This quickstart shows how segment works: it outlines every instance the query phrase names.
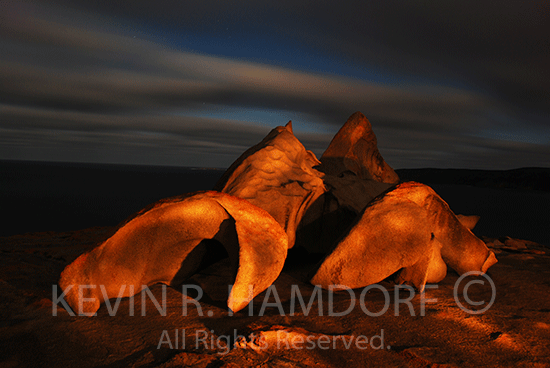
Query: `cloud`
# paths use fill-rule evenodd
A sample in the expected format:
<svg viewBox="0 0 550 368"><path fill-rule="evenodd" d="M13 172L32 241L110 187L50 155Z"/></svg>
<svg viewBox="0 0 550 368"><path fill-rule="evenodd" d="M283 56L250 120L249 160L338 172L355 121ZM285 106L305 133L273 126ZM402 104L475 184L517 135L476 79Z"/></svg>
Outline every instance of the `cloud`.
<svg viewBox="0 0 550 368"><path fill-rule="evenodd" d="M406 2L390 0L376 3L352 1L333 8L329 3L319 5L305 17L320 17L314 30L304 30L305 38L319 48L333 49L357 62L379 65L384 70L411 76L422 76L454 83L460 83L485 90L496 96L504 98L513 108L521 109L527 101L530 107L549 113L548 94L550 87L550 55L547 51L550 46L550 39L544 30L550 28L549 7L543 1L532 2L502 1L497 4L491 1L431 2ZM294 33L300 38L302 31L298 30Z"/></svg>
<svg viewBox="0 0 550 368"><path fill-rule="evenodd" d="M505 168L520 160L503 161L497 155L510 151L537 157L532 165L545 165L537 152L546 151L547 146L517 138L516 123L536 134L548 125L542 113L531 113L527 118L519 112L522 100L530 100L535 109L542 109L540 101L525 97L515 98L509 87L515 85L518 91L531 90L544 100L545 84L528 65L514 69L515 58L510 62L483 52L485 64L476 63L468 47L479 48L498 39L498 34L483 40L458 41L456 35L474 31L478 25L453 12L457 9L441 6L439 11L451 17L439 24L436 16L415 5L403 5L392 13L397 20L435 42L422 38L410 45L391 31L385 17L377 22L379 37L362 40L361 34L376 32L359 14L342 23L340 17L344 10L354 10L344 4L331 22L322 5L304 16L309 22L297 24L294 30L279 24L269 24L279 35L293 33L295 42L309 42L314 49L321 38L325 47L349 58L366 61L366 66L382 63L390 57L386 70L423 74L428 78L401 80L390 73L376 81L289 67L181 50L154 39L133 38L132 32L119 25L106 26L105 15L71 8L30 2L7 2L7 21L0 24L0 106L2 138L2 158L22 158L59 159L64 155L72 160L147 163L178 165L227 166L245 149L259 141L269 130L266 125L284 125L288 118L295 121L294 130L307 148L320 155L338 129L354 111L360 110L368 116L378 136L382 153L393 167L495 166ZM489 91L451 82L445 72L450 69L487 87ZM390 13L390 7L382 5L365 15L368 19ZM503 143L494 136L478 134L495 130L509 139ZM297 9L289 4L287 21L295 20ZM427 34L433 21L441 34ZM493 93L495 79L503 86L501 93ZM266 111L279 112L267 122L260 120L266 117ZM457 47L449 56L437 50L438 43L447 51ZM539 54L533 51L529 60L537 60ZM531 41L536 45L544 43L540 37ZM497 31L501 21L487 29ZM405 17L406 10L414 15L411 20ZM224 23L228 18L216 10ZM158 16L172 17L163 10ZM456 58L456 52L463 53L463 58ZM149 19L160 11L156 7ZM248 26L259 27L258 21Z"/></svg>

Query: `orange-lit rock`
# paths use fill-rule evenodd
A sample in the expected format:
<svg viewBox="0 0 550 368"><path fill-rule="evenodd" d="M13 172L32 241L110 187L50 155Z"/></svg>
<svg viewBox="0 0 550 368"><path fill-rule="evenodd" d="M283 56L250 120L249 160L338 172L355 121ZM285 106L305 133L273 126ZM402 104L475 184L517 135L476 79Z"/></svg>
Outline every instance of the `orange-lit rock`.
<svg viewBox="0 0 550 368"><path fill-rule="evenodd" d="M283 127L277 127L261 142L248 150L235 161L213 189L245 199L270 213L285 229L289 238L289 247L293 247L298 235L300 245L312 252L326 252L341 233L350 223L350 219L359 214L372 199L398 182L398 176L384 160L378 151L376 137L369 122L362 113L358 112L351 116L336 135L319 161L311 151L307 151L294 135L290 123Z"/></svg>
<svg viewBox="0 0 550 368"><path fill-rule="evenodd" d="M335 136L321 158L321 165L317 168L325 174L323 179L327 192L312 206L303 218L299 234L300 243L311 252L325 252L332 248L334 243L351 223L356 216L360 214L371 200L396 184L399 179L397 175L389 165L383 159L377 147L377 140L370 123L362 113L356 111L347 121Z"/></svg>
<svg viewBox="0 0 550 368"><path fill-rule="evenodd" d="M483 241L475 236L457 217L450 209L447 203L431 188L423 184L412 182L408 182L398 185L394 191L387 193L391 196L399 196L410 200L421 206L428 211L434 235L442 244L441 254L446 264L460 274L470 271L479 271L484 272L497 261L493 252L489 250Z"/></svg>
<svg viewBox="0 0 550 368"><path fill-rule="evenodd" d="M228 300L228 305L234 312L244 308L254 297L271 285L281 271L289 248L298 243L310 252L329 253L311 281L324 287L339 285L355 288L376 283L399 271L397 282L412 284L422 291L426 282L438 282L445 277L448 266L461 274L470 271L485 271L497 261L494 255L470 230L479 218L475 216L455 216L444 201L430 187L412 182L396 185L399 178L380 155L370 123L359 111L352 115L336 135L320 161L300 143L293 133L291 123L275 128L259 143L242 154L225 173L212 191L171 198L156 203L132 217L112 236L92 251L81 256L64 270L60 282L70 306L78 312L94 313L105 298L129 296L140 291L143 285L158 283L177 284L196 272L201 256L200 242L204 239L216 239L226 246L230 257L239 267L235 283ZM78 285L103 285L104 290L98 287L78 288Z"/></svg>
<svg viewBox="0 0 550 368"><path fill-rule="evenodd" d="M369 204L357 222L338 244L333 252L327 256L312 279L312 283L326 288L332 285L340 285L352 288L363 287L380 281L403 268L396 281L409 283L422 290L426 282L439 282L445 277L447 265L460 274L472 271L486 272L497 261L493 252L488 249L486 245L461 223L443 200L428 186L413 182L408 182L399 185L394 189Z"/></svg>
<svg viewBox="0 0 550 368"><path fill-rule="evenodd" d="M293 133L290 121L285 127L280 126L274 129L259 143L246 151L235 161L216 185L214 189L247 200L251 203L267 211L285 230L288 236L289 249L294 246L297 227L309 206L325 192L325 187L322 180L323 174L313 167L321 164L311 151L307 151Z"/></svg>
<svg viewBox="0 0 550 368"><path fill-rule="evenodd" d="M461 223L463 225L470 230L473 230L480 218L480 216L474 215L463 215L459 214L457 215L456 215L458 219Z"/></svg>
<svg viewBox="0 0 550 368"><path fill-rule="evenodd" d="M441 244L433 238L428 213L420 206L406 199L395 196L386 196L372 202L345 236L338 244L333 252L327 256L311 280L312 284L327 288L334 284L352 288L358 288L379 282L403 268L402 277L422 291L426 282L438 282L446 275L446 267L440 255Z"/></svg>
<svg viewBox="0 0 550 368"><path fill-rule="evenodd" d="M351 171L360 178L364 180L373 180L377 182L389 184L394 184L399 181L399 177L389 165L383 159L377 147L377 139L367 118L360 112L355 112L347 121L334 137L329 146L320 159L322 163L322 170L327 174L337 176L346 171Z"/></svg>
<svg viewBox="0 0 550 368"><path fill-rule="evenodd" d="M227 304L234 312L244 308L253 297L269 287L278 276L283 267L287 252L287 237L283 230L268 213L244 200L217 192L200 192L195 194L170 198L156 203L133 216L110 237L97 248L80 256L62 272L59 284L66 293L65 300L76 313L90 315L96 312L102 302L107 298L132 296L145 286L157 283L173 284L182 273L191 273L197 264L184 263L188 256L203 239L215 238L225 245L229 254L236 258L238 253L238 273ZM253 285L253 293L249 296L249 285Z"/></svg>
<svg viewBox="0 0 550 368"><path fill-rule="evenodd" d="M330 192L338 201L338 206L347 208L359 215L372 199L399 182L399 177L389 165L384 161L377 147L377 139L367 118L361 112L355 112L347 121L335 136L321 158L322 165L318 168L325 173L324 182Z"/></svg>

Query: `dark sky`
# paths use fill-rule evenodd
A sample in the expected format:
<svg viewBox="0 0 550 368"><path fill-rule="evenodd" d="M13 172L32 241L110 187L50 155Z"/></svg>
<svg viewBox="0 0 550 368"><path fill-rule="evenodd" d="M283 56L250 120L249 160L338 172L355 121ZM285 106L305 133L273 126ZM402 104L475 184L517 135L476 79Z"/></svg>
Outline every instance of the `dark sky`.
<svg viewBox="0 0 550 368"><path fill-rule="evenodd" d="M351 114L359 110L370 118L383 156L394 169L423 167L501 169L534 166L550 167L550 3L546 1L282 1L43 1L0 0L0 159L12 159L216 167L226 167L246 149L260 141L272 128L292 120L296 136L319 157L337 131Z"/></svg>

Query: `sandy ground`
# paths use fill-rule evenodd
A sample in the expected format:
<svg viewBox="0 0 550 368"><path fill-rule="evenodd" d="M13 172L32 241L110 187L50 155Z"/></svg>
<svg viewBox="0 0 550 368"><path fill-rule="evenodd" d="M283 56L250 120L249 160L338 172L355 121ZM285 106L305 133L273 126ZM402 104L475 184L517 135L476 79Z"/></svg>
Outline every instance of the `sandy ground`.
<svg viewBox="0 0 550 368"><path fill-rule="evenodd" d="M109 235L113 228L103 227L62 233L44 232L0 238L0 367L176 367L180 366L211 367L273 366L280 367L508 367L550 367L550 249L529 241L523 250L491 239L485 239L495 249L499 262L489 270L488 277L465 278L457 287L458 275L450 271L444 280L421 295L415 294L409 302L410 290L397 288L391 281L385 281L372 288L321 294L307 282L307 276L315 266L315 260L296 251L290 255L284 270L266 299L267 291L255 298L251 313L249 308L229 316L226 305L227 285L233 281L227 260L218 261L186 281L189 298L184 298L182 290L156 285L132 298L121 298L116 314L112 312L116 301L111 299L110 308L103 304L95 317L72 316L55 297L61 293L56 284L63 268L78 256ZM472 314L460 308L459 303L475 311L485 308L494 295L494 303L483 313ZM192 304L193 286L202 288L203 294L196 304ZM486 301L474 307L463 298L465 285L472 281L465 290L471 302ZM159 311L152 297L162 306L162 296L166 295L166 308ZM298 291L305 305L299 305ZM276 303L275 292L282 303Z"/></svg>

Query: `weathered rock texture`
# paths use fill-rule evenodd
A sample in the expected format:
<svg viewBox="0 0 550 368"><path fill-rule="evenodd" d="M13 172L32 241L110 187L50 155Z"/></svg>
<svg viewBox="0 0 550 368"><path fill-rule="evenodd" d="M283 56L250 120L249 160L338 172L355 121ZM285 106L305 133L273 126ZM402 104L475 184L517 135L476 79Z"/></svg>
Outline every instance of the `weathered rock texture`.
<svg viewBox="0 0 550 368"><path fill-rule="evenodd" d="M352 115L338 132L321 158L321 165L316 168L325 174L323 180L327 191L313 204L305 215L298 230L298 243L313 253L325 253L333 248L335 242L354 220L364 209L371 200L396 184L400 180L393 170L384 160L378 151L376 137L369 122L363 114L357 112Z"/></svg>
<svg viewBox="0 0 550 368"><path fill-rule="evenodd" d="M351 288L363 287L381 281L400 270L398 281L411 284L422 290L427 282L434 283L441 281L445 276L448 265L460 274L472 271L485 272L497 261L492 251L466 227L462 224L445 203L431 188L419 183L409 182L400 185L370 203L358 220L323 262L312 279L312 283L326 288L335 285Z"/></svg>
<svg viewBox="0 0 550 368"><path fill-rule="evenodd" d="M497 262L497 260L493 252L488 249L483 242L478 238L465 226L461 222L457 217L450 209L447 203L429 187L420 183L408 182L399 185L395 191L389 193L389 195L398 195L411 201L424 208L429 214L430 220L432 224L432 231L434 238L438 240L442 245L441 254L444 261L454 270L459 274L463 274L470 271L477 271L486 272L488 268Z"/></svg>
<svg viewBox="0 0 550 368"><path fill-rule="evenodd" d="M311 151L307 151L293 134L291 122L284 127L277 127L261 142L248 150L235 161L213 189L245 199L270 213L286 231L289 238L289 247L293 247L298 237L298 244L311 252L326 252L340 235L371 200L397 183L399 179L393 170L384 160L378 151L376 137L369 122L362 113L358 112L351 116L336 135L319 161Z"/></svg>
<svg viewBox="0 0 550 368"><path fill-rule="evenodd" d="M205 239L216 239L226 246L229 254L238 259L239 266L234 286L229 297L228 305L231 310L238 311L247 305L253 298L272 284L282 270L287 252L287 236L269 214L244 200L217 192L203 192L196 194L172 198L158 202L133 216L110 237L95 249L80 256L62 272L59 284L66 294L65 300L77 314L93 315L104 301L111 298L132 296L146 286L158 283L173 284L182 272L189 275L197 268L199 259L185 263L190 253Z"/></svg>
<svg viewBox="0 0 550 368"><path fill-rule="evenodd" d="M206 294L198 302L202 310L191 303L183 316L181 291L166 287L166 316L160 315L150 297L143 292L132 298L122 298L115 316L110 315L103 305L94 318L72 317L55 298L60 292L57 282L60 272L79 255L92 248L114 230L110 228L92 228L78 231L33 233L0 238L0 366L11 367L214 367L343 367L353 368L376 367L550 367L550 297L550 248L524 240L513 239L526 245L526 249L517 250L504 246L505 237L485 240L499 256L499 262L489 269L488 275L495 284L496 300L483 314L470 314L460 309L453 295L459 276L452 272L434 288L425 290L425 306L418 294L410 301L414 310L414 315L406 304L397 302L393 295L400 295L402 300L410 297L407 291L394 292L397 286L387 280L378 284L392 296L389 302L378 289L369 290L360 300L361 289L354 290L355 300L345 291L335 292L331 305L337 313L354 306L348 313L337 317L327 316L329 304L325 290L322 299L313 296L319 291L308 283L306 275L316 262L309 257L290 259L275 284L285 316L272 304L259 316L266 292L259 295L253 301L253 314L246 308L230 317L227 310L227 284L232 282L229 262L225 259L194 275L186 284L201 286ZM471 300L477 302L491 300L491 288L484 278L484 284L472 284L467 291ZM358 349L355 343L357 337L381 335L383 330L384 344L382 349ZM241 338L233 339L234 334L247 338L243 345L251 345L251 332L270 343L265 349L240 348ZM306 305L312 300L308 314L291 293L292 286L298 286ZM162 300L163 290L157 285L149 289L158 301ZM219 285L223 293L216 294L211 291ZM381 314L375 317L366 314L366 310ZM307 342L307 337L316 343L312 349ZM197 335L207 341L197 343ZM375 340L374 346L379 346L381 341ZM140 313L144 305L147 314ZM458 288L461 299L463 288ZM129 313L131 305L135 313ZM274 302L272 293L269 302Z"/></svg>
<svg viewBox="0 0 550 368"><path fill-rule="evenodd" d="M288 244L289 248L293 247L297 228L304 214L310 205L316 201L326 190L322 180L323 174L314 168L320 163L312 152L306 150L293 133L290 121L285 127L278 127L274 129L258 144L244 152L230 167L213 189L244 199L268 212L285 230L288 236Z"/></svg>
<svg viewBox="0 0 550 368"><path fill-rule="evenodd" d="M196 272L202 249L195 250L204 239L215 239L225 245L234 263L240 263L235 283L227 304L234 312L242 309L257 295L268 288L281 272L287 252L297 242L311 252L330 253L312 279L313 283L326 287L334 284L350 288L362 287L378 282L400 270L398 282L408 282L422 291L426 282L437 282L445 277L447 265L461 274L470 271L485 271L496 262L495 256L461 221L471 228L474 224L471 217L457 218L443 200L429 187L416 183L403 183L390 190L399 179L379 153L370 123L360 112L352 115L336 135L320 161L300 143L293 133L291 123L275 128L258 144L243 153L216 184L215 191L170 198L148 207L132 217L113 235L91 252L83 255L65 269L59 282L71 307L84 314L94 314L103 301L113 297L131 296L145 286L157 283L176 284ZM334 250L332 245L344 234ZM90 301L84 307L83 300ZM84 288L80 285L95 285Z"/></svg>
<svg viewBox="0 0 550 368"><path fill-rule="evenodd" d="M328 255L312 279L310 283L326 288L334 286L354 289L367 286L381 281L403 268L408 269L414 269L415 277L409 280L413 285L422 290L428 278L428 269L433 268L437 271L443 267L443 277L440 272L432 272L433 276L428 281L438 282L445 276L446 269L440 255L441 244L431 236L431 229L428 219L428 214L419 206L405 199L394 196L386 196L368 206L358 221L338 244L333 252Z"/></svg>
<svg viewBox="0 0 550 368"><path fill-rule="evenodd" d="M323 172L337 176L346 171L351 171L363 180L373 180L381 183L394 184L398 182L399 178L392 168L383 159L377 147L377 139L367 118L360 112L355 112L347 121L335 136L327 149L321 157L322 167Z"/></svg>

